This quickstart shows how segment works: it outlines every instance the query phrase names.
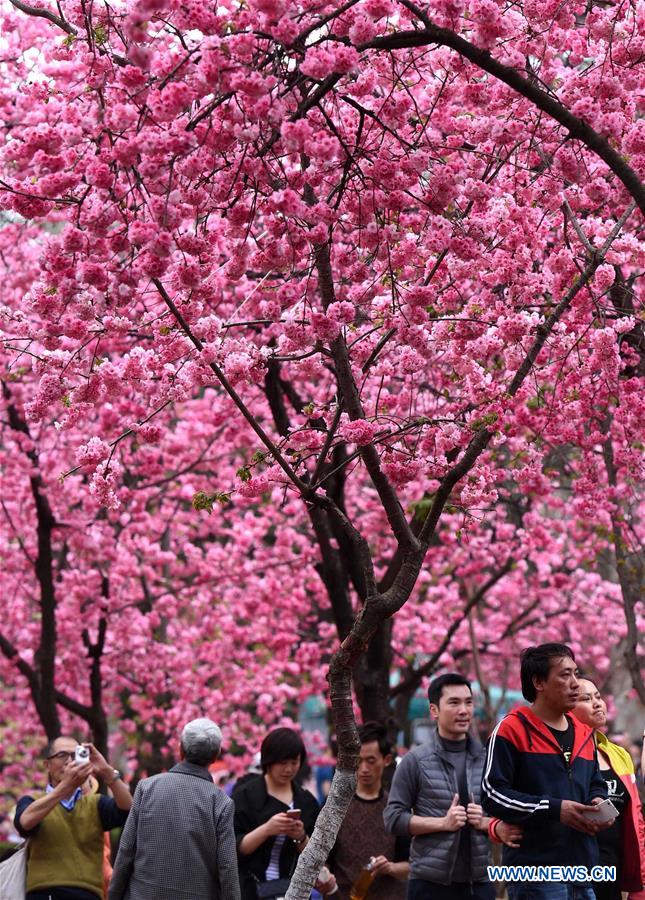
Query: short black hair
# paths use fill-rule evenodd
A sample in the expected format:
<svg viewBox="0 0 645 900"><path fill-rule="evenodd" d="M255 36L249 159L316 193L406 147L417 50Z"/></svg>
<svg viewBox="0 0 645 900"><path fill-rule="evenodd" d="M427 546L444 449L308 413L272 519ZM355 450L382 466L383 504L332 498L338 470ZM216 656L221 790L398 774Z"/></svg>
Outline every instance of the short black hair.
<svg viewBox="0 0 645 900"><path fill-rule="evenodd" d="M443 686L458 686L460 685L467 686L472 693L470 682L462 675L458 673L446 673L432 680L428 688L428 697L429 703L438 706L442 695Z"/></svg>
<svg viewBox="0 0 645 900"><path fill-rule="evenodd" d="M392 753L392 743L388 735L387 727L382 723L375 721L368 721L358 728L361 745L376 741L378 744L380 752L384 757Z"/></svg>
<svg viewBox="0 0 645 900"><path fill-rule="evenodd" d="M56 738L49 739L43 747L41 751L41 757L45 760L49 758L52 754L53 748L56 741L59 737L54 737Z"/></svg>
<svg viewBox="0 0 645 900"><path fill-rule="evenodd" d="M262 742L260 750L260 760L263 773L266 773L269 767L274 764L299 757L301 766L303 765L306 759L306 750L301 736L294 729L283 727L270 731Z"/></svg>
<svg viewBox="0 0 645 900"><path fill-rule="evenodd" d="M551 642L535 646L531 646L522 650L520 654L520 673L522 694L527 701L532 703L536 700L537 692L533 680L535 678L546 680L552 665L553 660L568 657L575 661L574 653L569 646L563 643Z"/></svg>
<svg viewBox="0 0 645 900"><path fill-rule="evenodd" d="M80 742L74 735L64 734L60 734L55 737L48 740L41 750L41 758L46 760L53 755L54 746L56 741L62 738L66 738Z"/></svg>

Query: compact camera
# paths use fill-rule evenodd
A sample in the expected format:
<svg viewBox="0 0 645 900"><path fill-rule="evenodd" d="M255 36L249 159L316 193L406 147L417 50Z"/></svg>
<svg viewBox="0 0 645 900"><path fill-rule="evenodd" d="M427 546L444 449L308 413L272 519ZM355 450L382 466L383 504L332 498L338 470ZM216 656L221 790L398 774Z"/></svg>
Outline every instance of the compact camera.
<svg viewBox="0 0 645 900"><path fill-rule="evenodd" d="M89 760L89 750L86 746L78 745L75 750L75 762L81 764L87 763Z"/></svg>

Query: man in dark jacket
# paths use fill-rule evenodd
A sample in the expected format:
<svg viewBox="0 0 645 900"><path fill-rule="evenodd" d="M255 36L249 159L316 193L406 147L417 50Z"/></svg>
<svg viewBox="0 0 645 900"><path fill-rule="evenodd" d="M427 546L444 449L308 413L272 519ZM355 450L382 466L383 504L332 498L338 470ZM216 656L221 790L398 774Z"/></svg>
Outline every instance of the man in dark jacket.
<svg viewBox="0 0 645 900"><path fill-rule="evenodd" d="M521 682L523 695L533 705L521 707L507 715L494 730L488 744L482 791L484 810L501 820L521 826L524 834L518 845L503 848L504 865L559 866L582 866L576 877L598 864L598 850L594 835L602 826L593 822L595 808L606 796L606 786L600 775L592 731L567 713L575 706L578 695L577 668L572 650L564 644L550 643L525 649L521 655ZM553 900L594 900L593 892L584 877L578 884L571 880L547 882L512 882L507 885L510 900L549 898Z"/></svg>
<svg viewBox="0 0 645 900"><path fill-rule="evenodd" d="M437 725L428 742L411 750L400 762L395 773L384 815L386 828L399 836L412 836L408 900L493 900L495 892L487 877L488 849L487 831L489 820L484 817L480 801L480 787L485 755L481 744L469 734L473 711L472 693L468 681L459 674L446 674L435 679L429 687L430 712Z"/></svg>
<svg viewBox="0 0 645 900"><path fill-rule="evenodd" d="M188 723L182 731L180 753L182 761L168 772L142 780L135 791L132 809L122 836L109 890L109 900L169 900L176 897L185 900L240 900L233 820L233 801L214 784L207 767L220 755L221 731L213 721L201 718Z"/></svg>

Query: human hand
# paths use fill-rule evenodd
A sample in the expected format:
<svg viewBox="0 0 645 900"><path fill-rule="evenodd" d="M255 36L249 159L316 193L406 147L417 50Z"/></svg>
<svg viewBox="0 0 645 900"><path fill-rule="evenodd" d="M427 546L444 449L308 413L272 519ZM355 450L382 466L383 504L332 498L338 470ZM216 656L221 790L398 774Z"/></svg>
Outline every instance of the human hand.
<svg viewBox="0 0 645 900"><path fill-rule="evenodd" d="M518 848L523 837L523 830L520 826L504 822L500 820L496 822L494 830L496 835L502 843L509 847Z"/></svg>
<svg viewBox="0 0 645 900"><path fill-rule="evenodd" d="M393 863L384 856L380 855L373 858L372 863L371 870L374 876L393 875L392 869Z"/></svg>
<svg viewBox="0 0 645 900"><path fill-rule="evenodd" d="M451 805L444 819L444 831L456 831L463 827L467 821L467 813L465 808L459 804L459 796L457 792L453 798Z"/></svg>
<svg viewBox="0 0 645 900"><path fill-rule="evenodd" d="M69 797L76 789L84 784L92 773L93 769L92 765L89 761L84 763L78 763L70 761L64 769L58 786L63 797Z"/></svg>
<svg viewBox="0 0 645 900"><path fill-rule="evenodd" d="M291 831L294 825L294 820L292 819L284 813L277 813L268 820L265 824L265 828L269 836L273 836L284 835L291 836Z"/></svg>
<svg viewBox="0 0 645 900"><path fill-rule="evenodd" d="M594 813L597 804L592 801L592 805L586 805L575 801L567 800L563 800L561 806L560 821L567 826L588 834L594 835L605 826L594 822L587 816Z"/></svg>
<svg viewBox="0 0 645 900"><path fill-rule="evenodd" d="M103 780L112 781L114 769L92 743L84 743L83 746L87 747L89 751L89 761L92 765L94 774Z"/></svg>
<svg viewBox="0 0 645 900"><path fill-rule="evenodd" d="M305 839L306 835L304 825L301 819L296 819L290 818L291 828L287 833L290 838L299 843Z"/></svg>
<svg viewBox="0 0 645 900"><path fill-rule="evenodd" d="M466 809L468 824L472 827L478 829L482 829L482 821L484 818L484 813L483 809L480 805L470 801Z"/></svg>
<svg viewBox="0 0 645 900"><path fill-rule="evenodd" d="M317 891L324 896L338 892L337 883L335 877L325 865L324 865L314 886Z"/></svg>
<svg viewBox="0 0 645 900"><path fill-rule="evenodd" d="M611 818L613 819L597 824L597 828L600 832L600 830L604 830L611 827L615 823L615 818ZM598 806L603 803L603 799L599 797L591 799L590 804L594 806Z"/></svg>

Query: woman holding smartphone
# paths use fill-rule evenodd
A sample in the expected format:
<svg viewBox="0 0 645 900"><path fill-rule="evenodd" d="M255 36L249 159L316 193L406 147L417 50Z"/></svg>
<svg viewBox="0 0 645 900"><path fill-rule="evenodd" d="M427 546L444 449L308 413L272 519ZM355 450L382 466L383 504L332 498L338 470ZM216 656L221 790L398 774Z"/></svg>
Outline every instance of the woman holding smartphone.
<svg viewBox="0 0 645 900"><path fill-rule="evenodd" d="M304 849L313 830L319 810L318 803L312 794L299 786L294 780L307 756L300 734L289 728L278 728L268 734L261 745L261 762L262 774L245 781L232 795L235 806L235 827L242 900L283 896L300 854ZM321 893L328 893L336 885L333 880L317 886Z"/></svg>
<svg viewBox="0 0 645 900"><path fill-rule="evenodd" d="M592 886L597 900L621 900L621 891L626 891L630 900L645 900L645 829L639 796L636 786L634 768L630 755L625 749L610 741L600 729L605 726L607 718L607 707L594 682L587 677L580 677L578 700L572 712L580 721L593 729L598 752L598 758L601 774L607 783L609 798L619 813L613 825L597 834L601 865L616 867L616 882L594 882Z"/></svg>

